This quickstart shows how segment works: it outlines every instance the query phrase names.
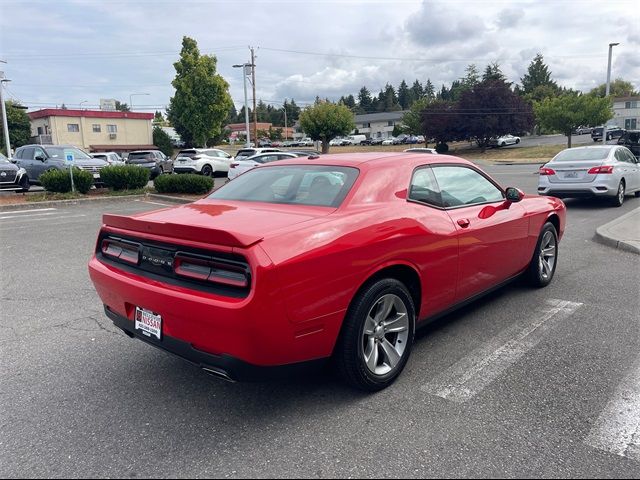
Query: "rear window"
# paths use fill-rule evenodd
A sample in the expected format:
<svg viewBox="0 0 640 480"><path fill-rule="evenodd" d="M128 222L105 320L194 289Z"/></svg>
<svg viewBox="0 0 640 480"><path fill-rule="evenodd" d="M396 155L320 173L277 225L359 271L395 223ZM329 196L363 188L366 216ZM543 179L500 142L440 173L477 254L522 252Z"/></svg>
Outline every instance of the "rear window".
<svg viewBox="0 0 640 480"><path fill-rule="evenodd" d="M181 150L178 155L178 157L185 157L192 158L194 157L199 153L195 150L191 149L189 150Z"/></svg>
<svg viewBox="0 0 640 480"><path fill-rule="evenodd" d="M348 167L300 165L278 166L254 169L238 177L213 193L207 198L222 200L228 200L300 205L337 207L341 204L354 184L359 172L356 168Z"/></svg>
<svg viewBox="0 0 640 480"><path fill-rule="evenodd" d="M128 158L128 162L133 163L138 163L146 161L153 161L154 157L152 153L150 152L133 152L131 153L130 153Z"/></svg>
<svg viewBox="0 0 640 480"><path fill-rule="evenodd" d="M256 154L256 150L250 149L243 149L239 150L235 158L238 159L241 157L245 157L247 158Z"/></svg>
<svg viewBox="0 0 640 480"><path fill-rule="evenodd" d="M603 160L607 158L610 151L608 148L576 148L572 149L568 149L561 152L553 159L554 162L573 161Z"/></svg>

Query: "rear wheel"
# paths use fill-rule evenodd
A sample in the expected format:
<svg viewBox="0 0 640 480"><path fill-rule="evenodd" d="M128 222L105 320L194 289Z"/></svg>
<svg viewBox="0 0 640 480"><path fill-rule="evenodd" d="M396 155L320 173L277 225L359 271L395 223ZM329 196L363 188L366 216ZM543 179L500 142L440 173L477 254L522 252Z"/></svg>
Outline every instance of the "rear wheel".
<svg viewBox="0 0 640 480"><path fill-rule="evenodd" d="M613 206L618 207L622 206L623 205L626 192L625 189L625 184L624 180L621 180L621 181L618 188L616 196L613 199Z"/></svg>
<svg viewBox="0 0 640 480"><path fill-rule="evenodd" d="M520 139L516 139L516 144L519 144L520 143Z"/></svg>
<svg viewBox="0 0 640 480"><path fill-rule="evenodd" d="M202 169L202 173L204 176L211 177L213 176L213 170L211 166L209 165L205 165Z"/></svg>
<svg viewBox="0 0 640 480"><path fill-rule="evenodd" d="M336 347L335 358L337 369L342 378L352 387L371 392L382 390L392 384L403 370L409 358L413 342L415 327L415 311L412 299L406 287L399 280L387 278L371 284L357 295L348 311L340 338Z"/></svg>
<svg viewBox="0 0 640 480"><path fill-rule="evenodd" d="M558 240L556 228L551 222L546 222L542 229L533 256L526 273L527 279L532 286L540 288L545 287L550 283L553 278L557 264L558 248Z"/></svg>

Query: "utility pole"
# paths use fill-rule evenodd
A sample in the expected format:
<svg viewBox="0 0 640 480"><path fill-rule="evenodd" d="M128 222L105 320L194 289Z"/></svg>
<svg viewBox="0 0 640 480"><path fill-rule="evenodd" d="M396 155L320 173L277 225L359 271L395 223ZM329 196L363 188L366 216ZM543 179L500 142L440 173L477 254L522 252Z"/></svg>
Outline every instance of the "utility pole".
<svg viewBox="0 0 640 480"><path fill-rule="evenodd" d="M7 117L5 104L3 92L5 82L10 81L5 79L4 72L0 72L0 101L2 114L3 130L3 135L5 140L6 156L7 158L11 158L12 154L11 151ZM7 62L2 61L3 64Z"/></svg>
<svg viewBox="0 0 640 480"><path fill-rule="evenodd" d="M252 77L253 99L253 112L254 132L254 136L255 146L258 147L257 122L256 97L256 91L255 68L255 59L254 48L250 46L251 55Z"/></svg>
<svg viewBox="0 0 640 480"><path fill-rule="evenodd" d="M284 113L285 131L285 142L288 138L287 131L287 111L286 107L287 103L286 98L283 107Z"/></svg>

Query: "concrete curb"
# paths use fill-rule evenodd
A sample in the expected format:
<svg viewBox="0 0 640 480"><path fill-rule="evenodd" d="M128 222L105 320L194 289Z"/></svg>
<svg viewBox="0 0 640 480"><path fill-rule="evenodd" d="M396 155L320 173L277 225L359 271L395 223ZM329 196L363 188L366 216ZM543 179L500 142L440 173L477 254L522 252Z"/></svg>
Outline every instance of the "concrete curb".
<svg viewBox="0 0 640 480"><path fill-rule="evenodd" d="M139 195L134 195L112 196L106 197L86 198L63 200L58 200L35 202L31 202L15 204L5 205L0 206L0 211L29 210L34 209L54 207L62 207L70 205L74 205L87 202L114 202L114 203L136 199L142 199L148 196L141 194Z"/></svg>
<svg viewBox="0 0 640 480"><path fill-rule="evenodd" d="M166 195L149 193L147 196L148 199L152 199L162 201L179 204L185 204L192 203L198 199L190 199L179 197L174 197Z"/></svg>
<svg viewBox="0 0 640 480"><path fill-rule="evenodd" d="M596 229L595 240L600 243L612 247L640 255L640 207Z"/></svg>

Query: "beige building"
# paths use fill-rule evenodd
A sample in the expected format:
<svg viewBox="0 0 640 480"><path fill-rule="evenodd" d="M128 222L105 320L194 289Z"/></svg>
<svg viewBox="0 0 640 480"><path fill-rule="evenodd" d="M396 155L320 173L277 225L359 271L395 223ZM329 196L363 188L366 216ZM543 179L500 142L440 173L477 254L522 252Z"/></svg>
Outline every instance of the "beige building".
<svg viewBox="0 0 640 480"><path fill-rule="evenodd" d="M27 113L31 121L32 134L34 143L61 145L66 144L74 145L90 151L127 151L139 149L149 149L153 144L152 133L153 129L152 122L154 115L150 113L60 109L46 109Z"/></svg>
<svg viewBox="0 0 640 480"><path fill-rule="evenodd" d="M634 97L620 97L614 98L613 108L614 112L614 119L608 123L615 123L619 126L627 130L634 130L640 128L640 96L636 96Z"/></svg>

